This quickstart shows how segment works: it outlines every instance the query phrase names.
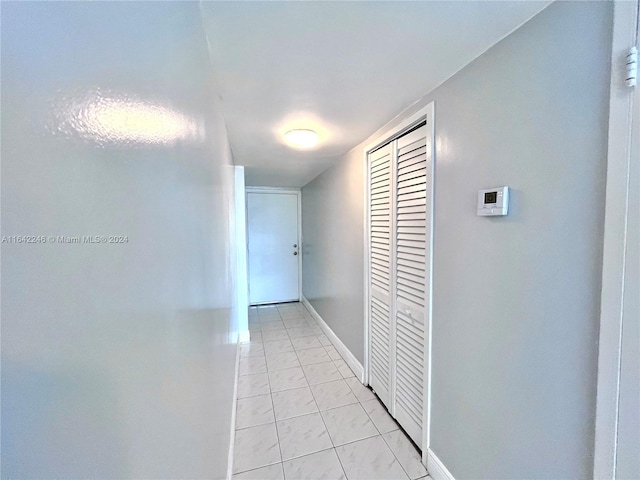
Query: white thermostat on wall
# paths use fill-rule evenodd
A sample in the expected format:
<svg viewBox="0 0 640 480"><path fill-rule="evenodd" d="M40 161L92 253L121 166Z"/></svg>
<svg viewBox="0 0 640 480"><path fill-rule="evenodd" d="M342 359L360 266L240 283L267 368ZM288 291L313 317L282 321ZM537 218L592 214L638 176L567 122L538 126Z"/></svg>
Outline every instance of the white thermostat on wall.
<svg viewBox="0 0 640 480"><path fill-rule="evenodd" d="M509 186L503 186L487 189L479 190L478 195L477 215L482 216L502 216L507 215L508 211L509 193Z"/></svg>

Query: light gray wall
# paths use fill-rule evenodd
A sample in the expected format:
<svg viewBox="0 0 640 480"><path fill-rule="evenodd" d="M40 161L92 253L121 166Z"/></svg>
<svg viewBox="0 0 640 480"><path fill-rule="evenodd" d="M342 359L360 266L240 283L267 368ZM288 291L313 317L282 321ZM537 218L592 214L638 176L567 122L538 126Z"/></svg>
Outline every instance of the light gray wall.
<svg viewBox="0 0 640 480"><path fill-rule="evenodd" d="M363 274L363 248L364 182L361 150L355 149L346 158L305 186L302 191L303 267L303 294L360 362L364 361L363 304L364 287Z"/></svg>
<svg viewBox="0 0 640 480"><path fill-rule="evenodd" d="M236 355L235 324L230 314L233 286L229 224L233 211L233 179L225 127L212 91L207 49L196 2L2 2L2 235L121 235L129 237L125 244L2 244L2 478L222 478L226 476ZM154 116L164 108L181 113L159 123L130 117L128 126L120 130L126 106L156 105ZM75 107L88 95L101 101L79 113ZM148 140L127 138L134 129Z"/></svg>
<svg viewBox="0 0 640 480"><path fill-rule="evenodd" d="M592 469L599 304L602 246L611 25L611 4L600 2L556 2L413 106L386 129L433 100L435 104L436 145L432 403L431 448L456 478L588 478ZM305 242L312 245L304 259L304 293L349 347L362 356L363 317L361 292L363 243L343 241L363 237L362 203L335 202L333 195L353 184L360 193L363 173L362 148L370 138L336 166L303 188ZM510 213L506 218L482 218L475 215L477 189L509 184L512 190ZM344 283L346 272L350 282L349 297L327 286ZM324 255L340 250L340 262L324 261ZM340 315L348 302L350 315Z"/></svg>
<svg viewBox="0 0 640 480"><path fill-rule="evenodd" d="M631 152L630 175L627 221L627 249L625 263L625 281L620 382L620 400L618 418L616 475L620 479L633 479L640 478L640 381L640 311L640 260L639 256L640 234L640 93L636 87L633 100L632 148Z"/></svg>

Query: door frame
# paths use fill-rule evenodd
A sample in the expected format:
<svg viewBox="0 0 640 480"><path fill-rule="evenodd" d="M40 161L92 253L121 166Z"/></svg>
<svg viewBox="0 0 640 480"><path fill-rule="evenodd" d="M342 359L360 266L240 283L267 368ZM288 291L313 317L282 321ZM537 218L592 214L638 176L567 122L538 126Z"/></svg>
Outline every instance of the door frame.
<svg viewBox="0 0 640 480"><path fill-rule="evenodd" d="M247 240L246 245L247 259L249 259L249 238L248 233L249 231L248 198L249 193L289 194L288 195L294 194L297 198L297 218L298 270L298 301L302 300L302 257L303 253L302 242L302 214L301 209L302 205L301 198L301 188L295 188L273 187L253 186L247 186L245 189L246 195L245 202L247 206L246 217ZM248 295L250 300L250 270L249 261L247 261L247 283L249 292ZM272 302L265 303L253 304L254 305L268 305Z"/></svg>
<svg viewBox="0 0 640 480"><path fill-rule="evenodd" d="M640 141L640 131L636 126L639 120L633 117L640 101L640 86L630 87L625 86L625 60L630 48L638 43L638 13L639 1L615 1L613 22L607 165L600 319L593 475L594 479L616 479L618 433L623 337L623 324L631 315L625 307L624 289L626 279L627 249L635 247L627 243L629 222L638 220L630 217L629 209L631 161L638 161L638 145Z"/></svg>
<svg viewBox="0 0 640 480"><path fill-rule="evenodd" d="M370 335L370 280L369 238L370 222L370 177L368 155L375 150L401 136L422 122L426 121L427 133L427 159L430 160L432 177L431 196L427 198L427 214L426 223L430 230L430 247L425 253L426 272L425 305L425 328L423 386L423 408L422 463L426 465L427 461L427 454L430 444L431 382L431 358L433 307L432 303L434 224L435 158L435 106L433 100L424 107L407 117L397 124L385 130L370 143L365 146L363 154L364 162L364 249L363 255L364 275L364 364L363 384L368 385L370 373L370 350L371 346Z"/></svg>
<svg viewBox="0 0 640 480"><path fill-rule="evenodd" d="M250 341L248 314L249 305L247 247L247 219L245 177L244 166L234 166L234 208L235 212L234 223L234 243L233 248L235 252L236 270L236 307L237 324L240 342L246 342Z"/></svg>

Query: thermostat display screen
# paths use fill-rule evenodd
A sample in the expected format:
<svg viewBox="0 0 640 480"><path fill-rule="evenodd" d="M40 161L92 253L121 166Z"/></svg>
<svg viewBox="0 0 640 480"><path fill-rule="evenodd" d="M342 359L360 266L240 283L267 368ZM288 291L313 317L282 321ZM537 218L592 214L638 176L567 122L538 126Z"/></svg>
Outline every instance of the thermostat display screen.
<svg viewBox="0 0 640 480"><path fill-rule="evenodd" d="M484 193L484 203L487 204L493 204L497 203L497 192L493 191L495 192L488 192Z"/></svg>
<svg viewBox="0 0 640 480"><path fill-rule="evenodd" d="M502 216L507 215L508 211L509 195L509 186L503 186L501 187L496 187L479 190L477 197L477 214L480 216Z"/></svg>

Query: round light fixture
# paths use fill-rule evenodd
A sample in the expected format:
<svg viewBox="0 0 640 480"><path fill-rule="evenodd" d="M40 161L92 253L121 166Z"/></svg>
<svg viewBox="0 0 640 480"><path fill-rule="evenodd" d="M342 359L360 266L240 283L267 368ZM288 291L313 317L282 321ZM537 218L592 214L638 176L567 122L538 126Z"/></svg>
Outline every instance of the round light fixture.
<svg viewBox="0 0 640 480"><path fill-rule="evenodd" d="M319 141L319 134L313 130L305 129L294 129L285 133L284 138L288 145L293 148L303 150L310 149L316 146Z"/></svg>

